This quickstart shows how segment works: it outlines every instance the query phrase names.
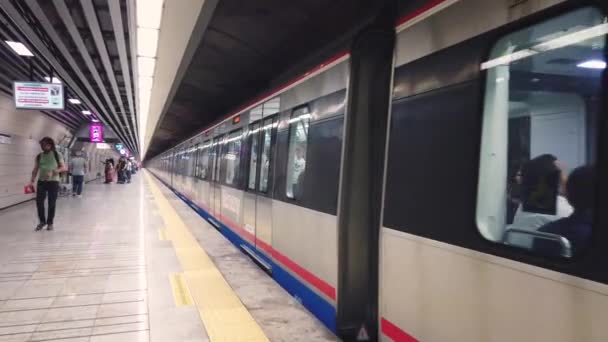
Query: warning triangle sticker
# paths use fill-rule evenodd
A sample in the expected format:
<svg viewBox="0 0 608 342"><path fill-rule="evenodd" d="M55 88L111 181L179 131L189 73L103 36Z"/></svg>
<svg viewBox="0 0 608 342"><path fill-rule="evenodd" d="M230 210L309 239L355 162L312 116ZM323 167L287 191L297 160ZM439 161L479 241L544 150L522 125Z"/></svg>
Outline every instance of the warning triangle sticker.
<svg viewBox="0 0 608 342"><path fill-rule="evenodd" d="M362 325L358 333L357 337L357 341L368 341L370 340L369 336L365 327L365 325Z"/></svg>

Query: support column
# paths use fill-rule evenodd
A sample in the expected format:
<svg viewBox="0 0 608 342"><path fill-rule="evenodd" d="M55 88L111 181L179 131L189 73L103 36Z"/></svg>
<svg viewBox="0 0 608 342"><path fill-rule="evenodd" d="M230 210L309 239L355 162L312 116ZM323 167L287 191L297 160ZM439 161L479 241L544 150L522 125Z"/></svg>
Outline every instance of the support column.
<svg viewBox="0 0 608 342"><path fill-rule="evenodd" d="M371 24L360 32L352 47L350 62L350 75L346 123L345 121L344 143L339 200L338 222L339 234L337 332L344 341L359 341L365 335L360 331L363 327L370 341L376 341L378 337L378 268L379 235L384 167L385 148L391 88L393 52L395 40L393 1L388 0L386 6Z"/></svg>

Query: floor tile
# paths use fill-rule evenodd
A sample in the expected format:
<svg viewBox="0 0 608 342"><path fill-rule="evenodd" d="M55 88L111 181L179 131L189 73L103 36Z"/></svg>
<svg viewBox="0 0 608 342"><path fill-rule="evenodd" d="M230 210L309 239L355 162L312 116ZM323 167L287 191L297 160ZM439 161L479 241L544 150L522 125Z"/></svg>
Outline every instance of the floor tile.
<svg viewBox="0 0 608 342"><path fill-rule="evenodd" d="M147 314L147 305L145 301L137 301L133 302L129 302L113 304L103 304L99 306L98 317L108 317L128 315L132 315Z"/></svg>
<svg viewBox="0 0 608 342"><path fill-rule="evenodd" d="M48 309L47 313L44 317L42 321L45 322L66 321L86 319L92 319L96 317L98 309L97 305L92 306L83 306L64 308L54 308Z"/></svg>
<svg viewBox="0 0 608 342"><path fill-rule="evenodd" d="M59 339L76 338L88 337L91 333L93 328L80 328L76 329L65 329L49 331L35 332L32 334L31 339L32 342L37 341L46 341Z"/></svg>
<svg viewBox="0 0 608 342"><path fill-rule="evenodd" d="M118 341L123 342L149 342L149 331L135 331L135 332L112 334L100 335L91 336L90 342L114 342Z"/></svg>

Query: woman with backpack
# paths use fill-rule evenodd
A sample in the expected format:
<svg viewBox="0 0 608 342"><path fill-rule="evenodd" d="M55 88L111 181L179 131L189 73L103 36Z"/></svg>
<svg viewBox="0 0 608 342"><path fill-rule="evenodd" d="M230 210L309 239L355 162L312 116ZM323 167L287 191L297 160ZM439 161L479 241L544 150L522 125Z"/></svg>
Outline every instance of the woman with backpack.
<svg viewBox="0 0 608 342"><path fill-rule="evenodd" d="M56 151L55 143L51 137L45 137L39 142L42 152L36 156L35 162L35 166L32 172L31 183L32 185L38 178L36 200L39 223L36 227L36 232L42 229L46 226L48 230L53 230L56 202L59 191L60 174L67 171L62 155ZM48 216L45 215L45 201L48 193Z"/></svg>

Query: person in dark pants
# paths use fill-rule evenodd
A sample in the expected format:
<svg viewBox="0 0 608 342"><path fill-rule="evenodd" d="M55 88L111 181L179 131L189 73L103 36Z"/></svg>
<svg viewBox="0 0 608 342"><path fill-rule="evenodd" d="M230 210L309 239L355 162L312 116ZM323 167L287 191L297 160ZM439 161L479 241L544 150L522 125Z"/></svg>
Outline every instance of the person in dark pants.
<svg viewBox="0 0 608 342"><path fill-rule="evenodd" d="M70 171L72 175L73 189L72 196L78 196L78 198L82 198L82 194L85 172L86 174L86 159L82 155L82 151L76 151L74 157L70 161Z"/></svg>
<svg viewBox="0 0 608 342"><path fill-rule="evenodd" d="M32 172L31 181L32 185L38 177L36 200L39 222L36 228L36 232L42 229L46 226L48 230L53 230L56 202L59 190L60 173L67 171L62 155L56 151L53 139L49 137L44 137L40 142L42 153L38 154L35 160L35 166ZM45 216L45 201L48 194L48 216Z"/></svg>

